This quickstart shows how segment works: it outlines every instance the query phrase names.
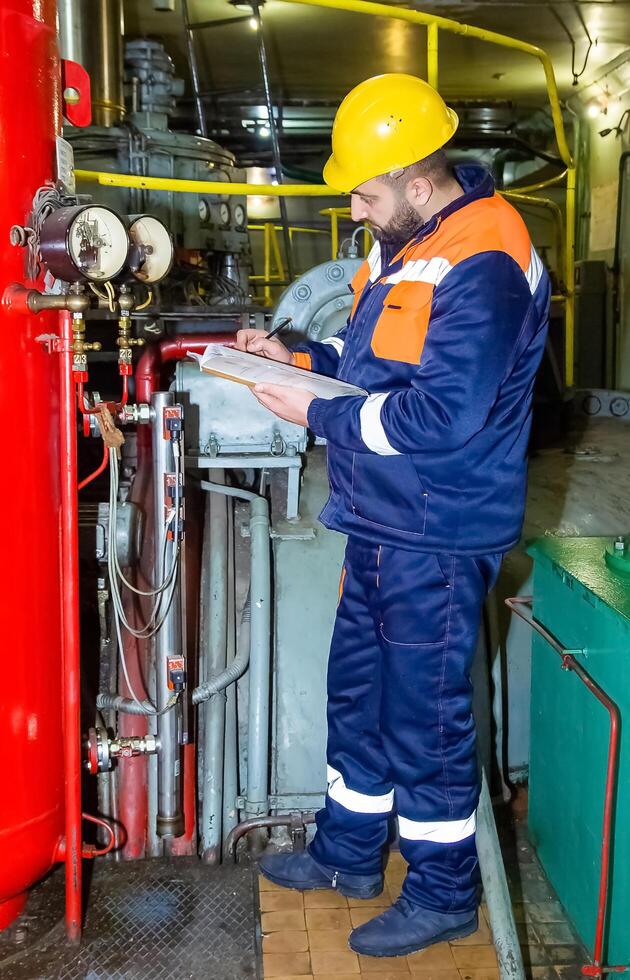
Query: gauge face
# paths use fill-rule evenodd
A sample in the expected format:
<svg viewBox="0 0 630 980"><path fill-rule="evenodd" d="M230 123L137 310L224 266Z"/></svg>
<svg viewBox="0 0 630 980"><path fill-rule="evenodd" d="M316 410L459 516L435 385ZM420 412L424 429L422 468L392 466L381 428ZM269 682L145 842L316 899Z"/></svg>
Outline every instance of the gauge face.
<svg viewBox="0 0 630 980"><path fill-rule="evenodd" d="M208 202L204 199L200 199L198 203L198 209L200 220L203 222L207 222L209 218L210 212Z"/></svg>
<svg viewBox="0 0 630 980"><path fill-rule="evenodd" d="M231 215L229 205L226 203L222 203L219 208L219 215L221 223L225 225L229 224Z"/></svg>
<svg viewBox="0 0 630 980"><path fill-rule="evenodd" d="M79 211L73 219L68 229L67 240L68 252L73 263L82 276L93 281L104 281L112 279L120 273L126 261L129 243L126 229L120 218L113 212L106 208L97 206L89 206Z"/></svg>
<svg viewBox="0 0 630 980"><path fill-rule="evenodd" d="M245 209L242 204L237 204L234 209L234 220L237 227L241 227L245 225L246 215Z"/></svg>
<svg viewBox="0 0 630 980"><path fill-rule="evenodd" d="M129 236L136 261L131 265L131 271L136 278L145 283L153 283L157 282L166 276L172 264L174 253L173 242L166 226L158 219L150 215L140 215L133 219L129 228Z"/></svg>

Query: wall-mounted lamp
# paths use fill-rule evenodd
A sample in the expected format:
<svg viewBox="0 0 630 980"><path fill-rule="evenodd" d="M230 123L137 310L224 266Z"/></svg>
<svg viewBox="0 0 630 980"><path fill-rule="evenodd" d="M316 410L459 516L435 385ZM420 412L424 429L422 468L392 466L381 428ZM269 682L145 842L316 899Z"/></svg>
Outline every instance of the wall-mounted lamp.
<svg viewBox="0 0 630 980"><path fill-rule="evenodd" d="M601 113L606 115L607 109L607 103L603 104L599 99L591 99L586 106L586 114L589 118L594 119Z"/></svg>
<svg viewBox="0 0 630 980"><path fill-rule="evenodd" d="M598 132L601 137L605 137L609 135L613 132L615 133L615 139L622 135L628 123L628 119L630 119L630 107L623 112L623 113L619 120L618 125L604 129Z"/></svg>
<svg viewBox="0 0 630 980"><path fill-rule="evenodd" d="M250 14L254 20L254 16L255 12L251 2L247 2L247 0L227 0L233 8L241 12ZM260 7L264 6L265 0L258 0L258 6Z"/></svg>

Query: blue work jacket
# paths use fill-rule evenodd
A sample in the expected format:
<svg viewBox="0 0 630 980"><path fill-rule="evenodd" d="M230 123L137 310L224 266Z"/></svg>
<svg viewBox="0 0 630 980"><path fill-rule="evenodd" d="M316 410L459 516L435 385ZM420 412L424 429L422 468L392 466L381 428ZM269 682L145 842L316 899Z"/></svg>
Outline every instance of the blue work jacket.
<svg viewBox="0 0 630 980"><path fill-rule="evenodd" d="M525 224L515 209L496 193L491 176L482 167L466 165L456 168L456 176L465 193L425 223L404 247L391 256L376 243L353 280L354 306L347 324L335 337L297 347L297 365L365 388L370 395L313 400L308 411L309 428L327 440L330 496L319 518L327 527L373 542L416 550L472 555L509 550L519 540L525 507L528 447L534 382L545 346L550 298L549 277L532 245Z"/></svg>

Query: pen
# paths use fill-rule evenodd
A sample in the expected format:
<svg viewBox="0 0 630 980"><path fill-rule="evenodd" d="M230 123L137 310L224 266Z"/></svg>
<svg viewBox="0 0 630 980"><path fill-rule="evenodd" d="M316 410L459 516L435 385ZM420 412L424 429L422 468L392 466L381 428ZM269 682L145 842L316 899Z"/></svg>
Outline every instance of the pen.
<svg viewBox="0 0 630 980"><path fill-rule="evenodd" d="M282 330L286 326L292 321L292 317L287 317L274 327L271 332L266 335L265 339L269 339L272 338Z"/></svg>

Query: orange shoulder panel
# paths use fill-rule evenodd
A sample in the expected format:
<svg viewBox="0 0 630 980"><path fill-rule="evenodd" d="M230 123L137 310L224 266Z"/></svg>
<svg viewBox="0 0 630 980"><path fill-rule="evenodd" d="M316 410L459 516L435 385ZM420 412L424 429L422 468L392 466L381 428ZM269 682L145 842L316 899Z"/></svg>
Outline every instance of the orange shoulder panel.
<svg viewBox="0 0 630 980"><path fill-rule="evenodd" d="M446 259L453 266L466 259L486 251L501 251L510 255L524 272L529 267L531 255L531 240L525 223L516 210L497 193L490 198L477 200L445 219L434 234L409 254L409 258L425 258L435 256Z"/></svg>

